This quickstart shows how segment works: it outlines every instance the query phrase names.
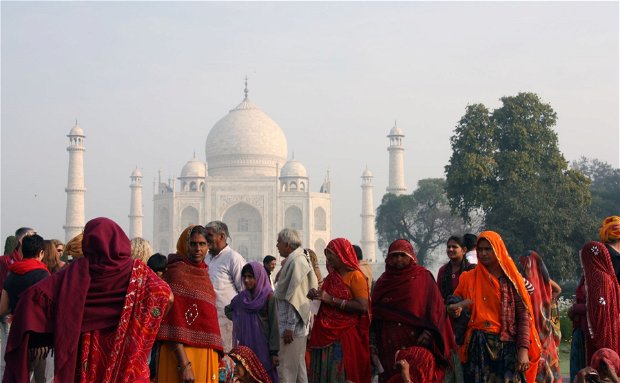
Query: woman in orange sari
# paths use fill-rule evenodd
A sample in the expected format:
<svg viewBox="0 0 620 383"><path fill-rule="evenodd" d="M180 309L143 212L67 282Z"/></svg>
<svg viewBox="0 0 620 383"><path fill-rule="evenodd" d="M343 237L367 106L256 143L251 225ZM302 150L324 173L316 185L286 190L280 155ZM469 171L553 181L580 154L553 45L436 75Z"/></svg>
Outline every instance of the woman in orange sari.
<svg viewBox="0 0 620 383"><path fill-rule="evenodd" d="M219 375L219 354L224 350L218 322L217 311L215 306L216 298L204 259L208 250L206 229L201 226L190 226L183 231L177 243L177 254L169 255L168 268L162 279L168 282L175 296L174 303L169 313L163 320L157 339L163 342L160 352L157 375L160 382L200 382L217 383Z"/></svg>
<svg viewBox="0 0 620 383"><path fill-rule="evenodd" d="M478 265L475 269L462 274L458 286L453 295L463 301L448 306L448 313L455 318L459 317L464 309L471 310L471 316L465 336L465 341L460 350L460 355L464 371L465 381L472 382L507 381L535 383L540 354L540 341L532 317L533 311L529 295L526 289L524 281L499 234L491 231L484 231L478 238L477 247Z"/></svg>
<svg viewBox="0 0 620 383"><path fill-rule="evenodd" d="M369 344L369 293L368 284L364 274L360 271L356 254L350 242L342 237L329 242L325 250L329 272L320 290L311 289L307 296L312 299L320 299L321 305L313 326L309 341L311 356L309 375L309 382L326 383L342 383L346 382L367 383L371 382Z"/></svg>

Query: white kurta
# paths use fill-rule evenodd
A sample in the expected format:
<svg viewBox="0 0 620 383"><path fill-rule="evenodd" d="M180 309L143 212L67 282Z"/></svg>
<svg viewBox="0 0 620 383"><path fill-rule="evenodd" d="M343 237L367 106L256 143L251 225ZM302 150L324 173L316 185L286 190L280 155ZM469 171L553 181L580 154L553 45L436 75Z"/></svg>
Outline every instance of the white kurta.
<svg viewBox="0 0 620 383"><path fill-rule="evenodd" d="M232 347L232 321L225 316L224 307L229 304L236 295L244 289L241 275L241 271L246 262L242 256L227 245L220 253L214 256L211 254L206 254L205 261L209 268L209 273L212 284L216 294L217 302L218 319L225 352L229 352Z"/></svg>

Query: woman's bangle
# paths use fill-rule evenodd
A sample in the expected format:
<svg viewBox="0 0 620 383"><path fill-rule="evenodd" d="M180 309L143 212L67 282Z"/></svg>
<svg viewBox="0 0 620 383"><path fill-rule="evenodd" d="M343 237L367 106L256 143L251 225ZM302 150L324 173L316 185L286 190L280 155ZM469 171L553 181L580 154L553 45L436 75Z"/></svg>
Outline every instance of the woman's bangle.
<svg viewBox="0 0 620 383"><path fill-rule="evenodd" d="M340 307L341 310L344 310L346 306L347 302L346 298L345 300L344 298L341 302Z"/></svg>
<svg viewBox="0 0 620 383"><path fill-rule="evenodd" d="M191 366L191 361L187 361L189 362L186 365L182 366L178 365L177 368L178 372L180 373L184 372L187 368Z"/></svg>

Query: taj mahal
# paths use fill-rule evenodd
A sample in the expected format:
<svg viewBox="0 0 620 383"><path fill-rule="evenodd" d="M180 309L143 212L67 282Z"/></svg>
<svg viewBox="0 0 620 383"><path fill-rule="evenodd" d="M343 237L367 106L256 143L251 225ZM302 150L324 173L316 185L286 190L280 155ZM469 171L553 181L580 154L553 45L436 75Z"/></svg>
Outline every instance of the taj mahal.
<svg viewBox="0 0 620 383"><path fill-rule="evenodd" d="M221 220L229 226L230 238L229 244L248 260L262 260L263 256L275 253L277 233L284 228L293 228L301 232L304 248L311 248L320 255L331 238L331 220L332 214L329 171L326 171L323 183L313 191L306 167L294 158L287 160L288 146L287 139L281 127L249 98L246 78L243 100L214 124L206 139L205 150L206 163L193 156L182 168L178 178L162 182L161 177L154 183L153 198L153 251L165 254L175 252L178 235L190 224L204 224L214 220ZM84 195L86 191L83 172L83 157L85 153L85 134L77 124L69 132L69 169L65 234L67 241L84 228ZM377 242L375 236L372 173L367 167L361 174L361 241L351 240L359 243L367 260L376 262ZM406 194L402 138L404 134L396 125L389 131L389 183L387 193ZM142 173L137 168L130 174L129 238L142 237Z"/></svg>

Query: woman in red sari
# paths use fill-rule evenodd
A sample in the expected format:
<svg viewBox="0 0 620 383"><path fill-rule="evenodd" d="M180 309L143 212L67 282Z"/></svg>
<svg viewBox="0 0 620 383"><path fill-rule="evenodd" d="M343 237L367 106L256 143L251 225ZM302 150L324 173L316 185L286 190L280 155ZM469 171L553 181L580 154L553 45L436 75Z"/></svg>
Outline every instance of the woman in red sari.
<svg viewBox="0 0 620 383"><path fill-rule="evenodd" d="M540 255L534 251L529 251L519 257L520 270L522 275L533 285L534 289L530 296L533 312L533 314L541 344L541 357L539 361L538 370L536 378L536 382L562 382L562 378L559 363L559 339L555 337L552 324L554 305L553 306L554 298L552 292L552 283L555 284L551 279L545 264Z"/></svg>
<svg viewBox="0 0 620 383"><path fill-rule="evenodd" d="M432 275L428 270L418 264L413 248L407 240L399 239L390 244L386 261L386 270L377 281L372 296L372 304L373 320L371 330L371 351L377 355L385 371L379 376L380 382L386 382L395 376L399 376L399 369L395 364L397 351L406 348L415 347L415 364L422 364L428 366L429 378L426 382L442 382L446 370L450 365L451 356L450 352L455 345L451 326L445 310L444 301Z"/></svg>
<svg viewBox="0 0 620 383"><path fill-rule="evenodd" d="M214 383L218 381L219 373L219 355L223 350L223 346L215 303L217 298L208 273L208 266L203 262L208 250L206 229L201 226L190 226L183 231L177 243L177 254L170 254L167 270L162 279L169 283L175 296L175 300L170 312L163 321L157 337L158 341L163 341L159 357L157 377L160 382L205 382Z"/></svg>
<svg viewBox="0 0 620 383"><path fill-rule="evenodd" d="M597 242L589 242L581 248L580 256L584 274L586 297L586 314L588 326L588 332L585 337L586 353L586 361L589 362L596 351L602 348L608 348L620 354L620 286L616 277L609 252L603 243Z"/></svg>
<svg viewBox="0 0 620 383"><path fill-rule="evenodd" d="M332 383L352 382L357 383L367 383L371 382L369 346L369 295L368 284L364 274L360 271L356 254L350 242L342 237L329 242L325 250L329 272L320 290L312 289L308 294L308 298L321 300L321 304L313 326L309 341L311 351L309 377L309 382Z"/></svg>
<svg viewBox="0 0 620 383"><path fill-rule="evenodd" d="M169 287L141 261L134 261L130 255L130 241L119 226L108 218L96 218L86 224L82 243L84 256L66 268L26 290L20 298L16 311L20 318L19 322L14 323L9 338L6 356L5 382L28 382L29 378L26 363L29 349L50 345L54 350L54 382L149 382L149 372L147 360L158 329L172 296Z"/></svg>

